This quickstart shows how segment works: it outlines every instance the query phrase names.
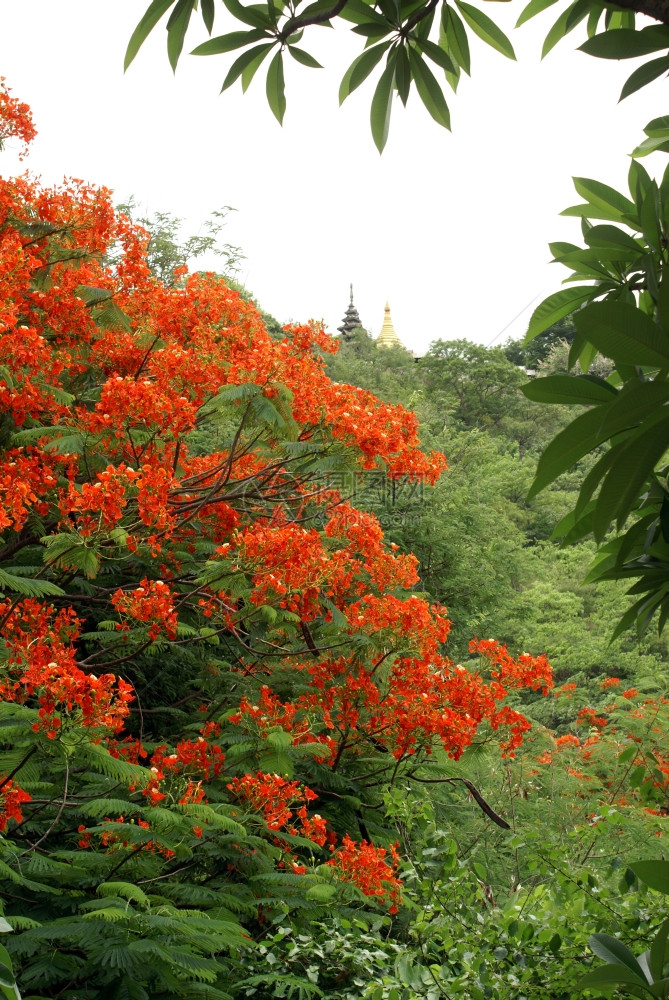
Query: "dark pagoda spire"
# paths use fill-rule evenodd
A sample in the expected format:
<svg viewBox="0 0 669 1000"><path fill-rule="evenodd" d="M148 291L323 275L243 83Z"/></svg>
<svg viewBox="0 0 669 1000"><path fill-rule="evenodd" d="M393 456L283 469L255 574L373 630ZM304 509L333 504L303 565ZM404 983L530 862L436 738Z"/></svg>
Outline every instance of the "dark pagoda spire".
<svg viewBox="0 0 669 1000"><path fill-rule="evenodd" d="M353 302L353 287L351 283L350 288L350 302L345 314L342 324L338 330L344 340L350 339L351 333L362 326L358 312Z"/></svg>

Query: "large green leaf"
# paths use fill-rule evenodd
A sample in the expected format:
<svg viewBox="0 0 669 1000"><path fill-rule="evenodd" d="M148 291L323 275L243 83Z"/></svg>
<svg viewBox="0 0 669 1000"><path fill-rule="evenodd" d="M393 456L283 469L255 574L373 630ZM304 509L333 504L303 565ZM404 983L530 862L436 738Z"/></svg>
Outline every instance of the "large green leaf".
<svg viewBox="0 0 669 1000"><path fill-rule="evenodd" d="M632 254L638 254L643 251L643 247L630 234L614 225L603 225L594 225L590 228L585 236L586 243L591 247L619 247L626 250Z"/></svg>
<svg viewBox="0 0 669 1000"><path fill-rule="evenodd" d="M386 24L386 18L372 6L364 2L364 0L347 0L346 4L338 16L344 19L357 24L365 23L374 21L379 24Z"/></svg>
<svg viewBox="0 0 669 1000"><path fill-rule="evenodd" d="M647 860L631 863L629 866L640 881L653 889L663 893L669 895L669 861L665 860Z"/></svg>
<svg viewBox="0 0 669 1000"><path fill-rule="evenodd" d="M242 53L232 64L222 84L221 92L228 88L241 76L242 80L242 88L245 92L257 70L265 58L274 47L275 42L269 42L254 47Z"/></svg>
<svg viewBox="0 0 669 1000"><path fill-rule="evenodd" d="M410 91L411 83L411 72L407 50L407 46L402 46L397 48L395 84L398 95L404 106L406 106Z"/></svg>
<svg viewBox="0 0 669 1000"><path fill-rule="evenodd" d="M168 56L171 67L175 71L183 46L185 37L194 7L193 0L178 0L176 5L167 23L167 44Z"/></svg>
<svg viewBox="0 0 669 1000"><path fill-rule="evenodd" d="M636 426L648 417L653 416L669 401L669 382L661 381L636 381L625 385L624 389L616 393L617 399L606 411L602 423L602 433L608 439L623 431Z"/></svg>
<svg viewBox="0 0 669 1000"><path fill-rule="evenodd" d="M447 72L453 73L457 70L451 59L445 50L435 43L425 39L416 42L417 47L427 55L434 62Z"/></svg>
<svg viewBox="0 0 669 1000"><path fill-rule="evenodd" d="M433 73L412 47L408 47L408 56L413 78L420 97L432 118L439 124L450 130L450 116L447 104L440 86Z"/></svg>
<svg viewBox="0 0 669 1000"><path fill-rule="evenodd" d="M552 50L559 41L563 38L587 16L591 9L590 4L585 0L576 0L562 12L549 31L543 43L541 55L542 59Z"/></svg>
<svg viewBox="0 0 669 1000"><path fill-rule="evenodd" d="M518 28L524 23L554 4L558 0L530 0L517 19L515 27Z"/></svg>
<svg viewBox="0 0 669 1000"><path fill-rule="evenodd" d="M367 77L380 61L391 45L391 41L387 41L363 51L348 68L341 82L339 90L339 101L340 105Z"/></svg>
<svg viewBox="0 0 669 1000"><path fill-rule="evenodd" d="M160 19L174 3L176 0L154 0L147 9L133 33L128 44L124 61L124 70L127 70L137 54L141 46Z"/></svg>
<svg viewBox="0 0 669 1000"><path fill-rule="evenodd" d="M593 528L596 541L601 541L607 532L612 519L616 518L619 529L633 508L637 504L643 487L669 446L669 415L659 414L639 427L627 445L621 450L602 485L595 509Z"/></svg>
<svg viewBox="0 0 669 1000"><path fill-rule="evenodd" d="M594 969L582 976L577 985L579 989L600 989L622 984L634 986L647 991L651 995L645 978L620 965L610 964Z"/></svg>
<svg viewBox="0 0 669 1000"><path fill-rule="evenodd" d="M267 100L273 113L281 125L282 123L286 108L285 89L283 65L283 57L281 51L278 51L270 63L267 74L266 87Z"/></svg>
<svg viewBox="0 0 669 1000"><path fill-rule="evenodd" d="M311 68L323 68L321 64L311 55L303 49L296 48L295 46L288 45L287 47L289 52L296 61L301 64Z"/></svg>
<svg viewBox="0 0 669 1000"><path fill-rule="evenodd" d="M554 293L544 300L534 311L531 317L528 330L524 340L527 343L564 317L569 315L590 298L597 294L597 289L592 286L580 285L566 288Z"/></svg>
<svg viewBox="0 0 669 1000"><path fill-rule="evenodd" d="M268 13L260 10L255 6L245 6L237 0L222 0L229 11L237 20L256 28L272 29L272 20Z"/></svg>
<svg viewBox="0 0 669 1000"><path fill-rule="evenodd" d="M515 60L515 53L512 45L508 38L490 18L477 8L461 0L456 0L456 4L465 21L476 35L493 48L509 58Z"/></svg>
<svg viewBox="0 0 669 1000"><path fill-rule="evenodd" d="M663 922L663 923L658 931L648 952L648 962L650 971L654 980L658 981L662 978L669 948L669 918Z"/></svg>
<svg viewBox="0 0 669 1000"><path fill-rule="evenodd" d="M577 192L582 197L595 209L600 208L614 214L618 220L625 215L634 215L635 207L631 201L608 185L593 179L580 177L574 177L573 182ZM593 217L600 218L600 216L593 215ZM561 214L566 214L567 210Z"/></svg>
<svg viewBox="0 0 669 1000"><path fill-rule="evenodd" d="M608 934L599 933L589 936L589 946L595 955L610 964L623 966L646 982L644 973L636 958L629 948L616 938Z"/></svg>
<svg viewBox="0 0 669 1000"><path fill-rule="evenodd" d="M669 48L669 26L661 25L652 25L640 30L620 28L604 32L588 39L580 46L580 50L597 57L611 59L620 59L633 58L651 53L664 48Z"/></svg>
<svg viewBox="0 0 669 1000"><path fill-rule="evenodd" d="M469 44L466 31L462 20L454 9L445 3L442 8L441 29L447 40L449 52L466 74L470 75L470 55Z"/></svg>
<svg viewBox="0 0 669 1000"><path fill-rule="evenodd" d="M561 474L569 469L586 454L604 440L601 436L602 415L600 407L596 407L580 415L573 421L550 442L539 459L536 474L527 498L534 496Z"/></svg>
<svg viewBox="0 0 669 1000"><path fill-rule="evenodd" d="M657 59L651 60L635 70L626 81L622 88L619 100L622 100L665 73L669 72L669 56L665 55Z"/></svg>
<svg viewBox="0 0 669 1000"><path fill-rule="evenodd" d="M658 325L639 309L625 302L605 301L590 304L576 314L575 323L578 331L605 356L611 358L618 364L666 367L669 363L669 342Z"/></svg>
<svg viewBox="0 0 669 1000"><path fill-rule="evenodd" d="M214 0L200 0L200 5L202 17L206 28L209 35L213 29L215 14L215 5Z"/></svg>
<svg viewBox="0 0 669 1000"><path fill-rule="evenodd" d="M255 28L247 31L237 31L233 32L213 38L196 47L190 54L201 56L226 53L261 39L267 36L265 31L259 28Z"/></svg>
<svg viewBox="0 0 669 1000"><path fill-rule="evenodd" d="M389 128L395 77L395 60L391 54L388 63L379 80L372 100L370 116L372 135L376 146L380 153L383 151L387 140Z"/></svg>
<svg viewBox="0 0 669 1000"><path fill-rule="evenodd" d="M591 404L608 403L618 395L617 390L602 379L596 376L586 375L577 376L563 375L555 375L534 380L522 386L521 390L528 399L545 403L570 404L578 403L583 404Z"/></svg>

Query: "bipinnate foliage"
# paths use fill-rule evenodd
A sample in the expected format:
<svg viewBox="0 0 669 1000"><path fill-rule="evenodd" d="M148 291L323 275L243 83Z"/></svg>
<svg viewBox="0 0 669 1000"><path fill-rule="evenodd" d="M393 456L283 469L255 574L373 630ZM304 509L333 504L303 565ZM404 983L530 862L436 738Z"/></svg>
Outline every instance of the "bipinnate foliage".
<svg viewBox="0 0 669 1000"><path fill-rule="evenodd" d="M402 906L399 845L384 812L384 794L398 782L417 786L437 752L454 764L474 741L513 754L531 725L510 700L515 689L548 690L552 677L545 656L511 656L503 644L475 641L468 666L455 665L443 652L450 626L444 608L416 594L416 559L386 544L377 517L356 509L338 487L343 476L371 470L394 483L437 481L446 459L419 450L415 415L353 386L331 382L315 349L332 351L333 343L318 326L288 326L281 341L270 338L255 307L216 276L176 272L178 283L158 281L146 265L146 232L113 208L108 192L73 180L51 190L26 176L0 182L0 398L6 421L0 465L0 616L3 632L0 665L0 880L8 950L21 990L72 1000L248 996L249 956L269 925L285 917L296 930L327 914L363 909L394 915ZM27 111L5 92L7 134L29 134ZM466 777L460 785L501 828L508 825ZM308 979L279 987L309 993Z"/></svg>

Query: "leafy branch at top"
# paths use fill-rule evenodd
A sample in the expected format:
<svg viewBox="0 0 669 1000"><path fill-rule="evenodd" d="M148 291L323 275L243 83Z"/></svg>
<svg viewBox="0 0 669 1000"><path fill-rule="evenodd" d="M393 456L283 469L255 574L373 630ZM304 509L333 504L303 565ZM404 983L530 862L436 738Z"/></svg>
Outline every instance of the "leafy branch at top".
<svg viewBox="0 0 669 1000"><path fill-rule="evenodd" d="M261 65L267 62L266 91L269 107L281 124L286 110L284 56L287 51L295 61L309 68L323 68L314 56L300 46L305 29L315 26L332 27L334 18L353 23L352 31L365 39L364 48L345 73L339 92L340 103L364 82L380 64L384 65L372 96L370 120L373 138L380 152L386 144L394 96L405 105L413 85L431 117L442 126L450 129L450 115L443 84L456 91L462 72L470 74L470 33L508 58L516 59L512 44L497 24L478 7L463 0L322 0L268 0L264 3L244 4L237 0L222 0L227 12L240 26L235 30L210 38L192 50L195 55L219 55L241 50L229 69L220 89L225 90L239 79L245 93ZM562 4L561 13L547 34L542 50L543 57L563 38L585 21L588 37L581 51L602 58L623 59L664 51L635 70L623 88L621 100L669 70L669 0L626 0L612 7L595 0L575 0ZM193 13L198 7L196 0L153 0L133 33L126 52L125 69L131 64L145 40L165 14L170 12L166 23L168 60L175 71ZM517 19L517 27L556 4L556 0L530 0ZM206 0L199 6L206 30L212 35L215 10L214 0ZM663 23L635 30L635 13L648 15Z"/></svg>

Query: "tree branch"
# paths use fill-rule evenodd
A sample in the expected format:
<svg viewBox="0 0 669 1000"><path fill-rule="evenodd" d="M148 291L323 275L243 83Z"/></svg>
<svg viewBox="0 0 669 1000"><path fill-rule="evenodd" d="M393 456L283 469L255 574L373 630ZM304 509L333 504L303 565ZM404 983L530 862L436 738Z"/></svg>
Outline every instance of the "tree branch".
<svg viewBox="0 0 669 1000"><path fill-rule="evenodd" d="M290 19L278 35L279 40L284 44L289 37L300 29L311 25L324 23L341 13L349 0L337 0L334 6L329 10L319 14L315 14L310 17L301 17L297 16Z"/></svg>

